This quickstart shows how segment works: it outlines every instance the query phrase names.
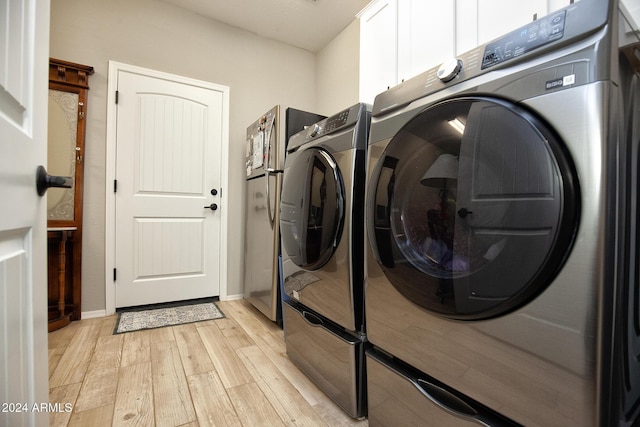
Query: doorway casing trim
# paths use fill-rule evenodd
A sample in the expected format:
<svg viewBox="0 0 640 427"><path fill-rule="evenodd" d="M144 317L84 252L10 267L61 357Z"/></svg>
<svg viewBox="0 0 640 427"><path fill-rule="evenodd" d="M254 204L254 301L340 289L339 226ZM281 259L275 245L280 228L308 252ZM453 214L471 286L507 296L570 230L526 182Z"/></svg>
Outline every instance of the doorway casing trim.
<svg viewBox="0 0 640 427"><path fill-rule="evenodd" d="M229 172L228 168L229 148L229 111L230 87L204 81L113 61L109 61L107 107L106 147L106 196L105 204L106 208L105 217L105 307L106 315L114 314L116 309L116 288L113 276L109 273L115 266L115 194L113 190L113 183L115 178L116 160L116 124L117 111L116 106L116 93L118 72L122 71L134 73L181 83L194 85L221 92L223 97L221 164L221 189L227 189ZM220 252L220 265L219 274L220 292L219 299L223 301L227 300L227 268L228 238L227 234L228 226L228 208L227 203L221 203L219 211L221 215Z"/></svg>

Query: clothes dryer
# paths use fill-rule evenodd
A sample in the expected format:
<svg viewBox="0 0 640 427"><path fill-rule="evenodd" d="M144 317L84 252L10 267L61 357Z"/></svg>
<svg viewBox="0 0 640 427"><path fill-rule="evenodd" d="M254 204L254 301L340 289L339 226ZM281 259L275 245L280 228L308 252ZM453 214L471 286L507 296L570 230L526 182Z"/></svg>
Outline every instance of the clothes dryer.
<svg viewBox="0 0 640 427"><path fill-rule="evenodd" d="M366 211L367 245L366 310L367 338L376 347L367 353L369 425L396 425L410 418L426 425L448 417L464 425L478 422L487 425L565 426L630 425L640 412L640 346L637 208L638 156L637 111L637 60L619 50L621 24L617 2L582 0L469 52L379 95L375 98L369 146Z"/></svg>
<svg viewBox="0 0 640 427"><path fill-rule="evenodd" d="M288 357L352 417L361 417L365 414L364 391L364 197L366 152L371 105L357 104L322 121L291 137L287 151L280 207L280 224L283 255L284 289L284 329Z"/></svg>

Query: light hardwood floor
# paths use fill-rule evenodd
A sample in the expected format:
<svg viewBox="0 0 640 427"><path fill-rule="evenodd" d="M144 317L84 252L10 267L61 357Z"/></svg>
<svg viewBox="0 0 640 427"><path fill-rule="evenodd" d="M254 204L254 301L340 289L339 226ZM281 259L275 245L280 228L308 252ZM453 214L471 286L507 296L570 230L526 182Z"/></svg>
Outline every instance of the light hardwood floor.
<svg viewBox="0 0 640 427"><path fill-rule="evenodd" d="M367 420L352 420L287 359L283 331L244 300L217 303L226 317L217 320L137 332L113 335L116 316L78 321L49 334L49 366L50 402L73 410L51 413L50 426L211 426L368 426Z"/></svg>

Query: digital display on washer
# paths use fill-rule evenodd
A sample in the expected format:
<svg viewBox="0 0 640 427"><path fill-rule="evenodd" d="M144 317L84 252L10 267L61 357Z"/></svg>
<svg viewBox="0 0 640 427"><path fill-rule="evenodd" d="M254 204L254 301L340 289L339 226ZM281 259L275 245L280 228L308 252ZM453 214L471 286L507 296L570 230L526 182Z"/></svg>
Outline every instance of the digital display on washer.
<svg viewBox="0 0 640 427"><path fill-rule="evenodd" d="M487 45L484 52L481 69L485 69L524 54L563 37L566 11L562 11L535 21L528 25L510 33L498 40Z"/></svg>

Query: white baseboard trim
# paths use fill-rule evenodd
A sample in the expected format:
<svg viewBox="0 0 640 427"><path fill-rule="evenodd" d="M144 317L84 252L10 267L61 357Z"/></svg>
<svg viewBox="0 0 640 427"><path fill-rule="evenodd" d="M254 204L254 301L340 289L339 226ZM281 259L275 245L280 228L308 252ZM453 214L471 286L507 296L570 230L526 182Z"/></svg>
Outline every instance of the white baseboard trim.
<svg viewBox="0 0 640 427"><path fill-rule="evenodd" d="M81 318L82 320L89 319L93 318L106 317L106 310L97 310L95 311L81 312Z"/></svg>
<svg viewBox="0 0 640 427"><path fill-rule="evenodd" d="M220 301L224 301L239 300L244 298L244 295L242 294L238 294L234 295L227 295L223 298L220 298Z"/></svg>

